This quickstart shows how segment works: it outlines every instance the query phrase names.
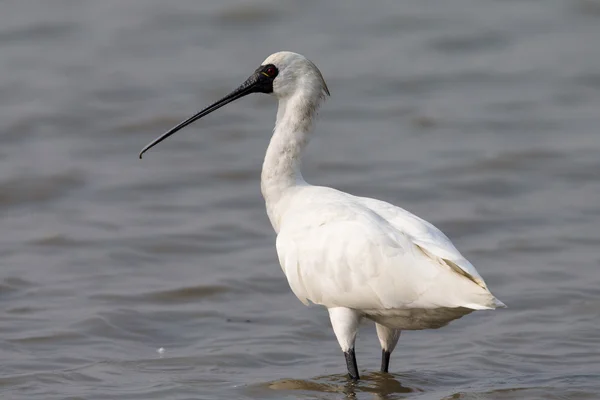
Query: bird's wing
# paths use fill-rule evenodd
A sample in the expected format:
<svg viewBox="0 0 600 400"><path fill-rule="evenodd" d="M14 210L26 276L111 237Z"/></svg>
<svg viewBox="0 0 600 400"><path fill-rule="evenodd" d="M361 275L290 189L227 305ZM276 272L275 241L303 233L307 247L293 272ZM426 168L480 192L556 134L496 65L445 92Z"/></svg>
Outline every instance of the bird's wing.
<svg viewBox="0 0 600 400"><path fill-rule="evenodd" d="M466 277L482 287L487 288L486 283L472 264L459 252L446 235L432 224L401 208L380 200L369 198L358 197L359 201L385 219L397 229L407 234L415 245L419 246L422 251L436 262L445 264L457 273Z"/></svg>
<svg viewBox="0 0 600 400"><path fill-rule="evenodd" d="M330 307L340 306L359 309L394 309L447 307L492 308L491 301L493 297L488 291L433 260L407 235L397 229L377 213L360 204L339 202L334 204L312 204L304 209L298 210L282 224L277 240L277 250L280 262L293 292L304 303L312 302Z"/></svg>

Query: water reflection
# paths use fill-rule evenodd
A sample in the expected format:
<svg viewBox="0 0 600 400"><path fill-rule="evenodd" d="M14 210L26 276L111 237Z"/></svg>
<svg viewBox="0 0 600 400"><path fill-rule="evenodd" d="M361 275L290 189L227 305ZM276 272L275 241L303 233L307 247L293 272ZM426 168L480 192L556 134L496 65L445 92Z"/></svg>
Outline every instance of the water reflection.
<svg viewBox="0 0 600 400"><path fill-rule="evenodd" d="M352 381L344 374L331 375L318 377L308 380L285 379L265 384L266 388L279 391L301 391L331 393L339 393L344 395L343 399L357 399L357 393L371 393L374 399L383 399L400 398L397 396L390 395L405 394L425 391L421 388L413 385L409 386L404 385L394 375L376 372L362 375L361 381L356 382Z"/></svg>

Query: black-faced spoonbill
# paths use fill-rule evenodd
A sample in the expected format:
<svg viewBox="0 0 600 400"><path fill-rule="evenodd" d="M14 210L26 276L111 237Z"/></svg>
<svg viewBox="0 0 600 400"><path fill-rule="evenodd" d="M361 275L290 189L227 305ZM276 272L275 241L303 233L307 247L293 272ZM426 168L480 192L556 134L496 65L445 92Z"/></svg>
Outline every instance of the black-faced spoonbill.
<svg viewBox="0 0 600 400"><path fill-rule="evenodd" d="M238 88L225 97L173 128L144 148L140 155L179 130L230 102L252 93L266 93L274 95L279 102L275 128L264 160L261 177L261 188L270 221L277 235L276 246L279 261L293 293L307 306L310 302L326 306L337 339L345 355L349 375L353 379L359 379L354 347L358 325L363 318L373 320L382 349L381 371L388 372L390 356L402 331L438 328L475 310L494 309L505 305L491 294L482 278L470 262L466 260L443 233L431 224L401 208L379 200L354 196L328 187L311 186L304 179L300 170L301 155L309 140L317 110L329 92L321 73L315 65L303 56L292 52L279 52L269 56L255 72Z"/></svg>

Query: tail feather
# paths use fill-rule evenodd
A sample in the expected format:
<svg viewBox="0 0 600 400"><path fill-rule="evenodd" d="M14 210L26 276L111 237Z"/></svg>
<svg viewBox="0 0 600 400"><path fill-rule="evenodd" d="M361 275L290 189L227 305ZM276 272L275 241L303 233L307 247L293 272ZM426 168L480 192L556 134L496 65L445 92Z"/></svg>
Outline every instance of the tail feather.
<svg viewBox="0 0 600 400"><path fill-rule="evenodd" d="M507 307L503 302L498 299L494 297L493 302L494 300L494 308L507 308Z"/></svg>
<svg viewBox="0 0 600 400"><path fill-rule="evenodd" d="M490 298L482 304L480 303L470 303L463 305L463 307L470 308L474 310L487 310L499 308L507 308L507 306L501 301L490 294Z"/></svg>

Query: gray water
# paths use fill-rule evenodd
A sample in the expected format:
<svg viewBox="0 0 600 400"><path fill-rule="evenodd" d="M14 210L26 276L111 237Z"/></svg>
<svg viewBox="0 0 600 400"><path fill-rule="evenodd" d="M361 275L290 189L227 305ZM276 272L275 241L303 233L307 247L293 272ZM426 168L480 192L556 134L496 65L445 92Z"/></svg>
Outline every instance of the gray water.
<svg viewBox="0 0 600 400"><path fill-rule="evenodd" d="M589 0L538 1L444 0L382 1L195 1L133 0L11 1L0 5L0 398L16 399L600 399L600 228L600 3ZM380 352L373 325L365 324L357 341L357 355L363 380L355 386L346 381L344 360L323 308L306 308L291 294L277 261L272 233L259 189L260 166L275 118L275 100L265 95L245 98L172 137L138 161L137 151L162 132L239 85L270 53L289 49L306 55L319 66L333 94L322 110L303 170L307 181L398 204L439 226L473 263L508 309L471 314L440 330L405 332L392 358L391 375L377 374Z"/></svg>

